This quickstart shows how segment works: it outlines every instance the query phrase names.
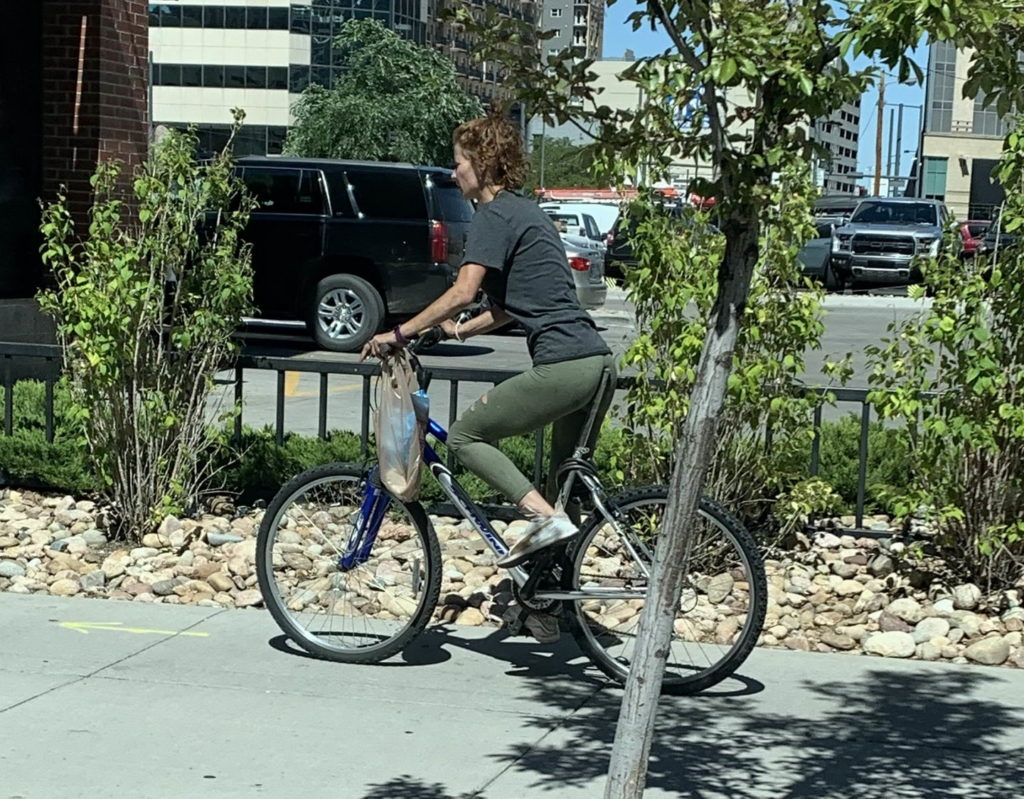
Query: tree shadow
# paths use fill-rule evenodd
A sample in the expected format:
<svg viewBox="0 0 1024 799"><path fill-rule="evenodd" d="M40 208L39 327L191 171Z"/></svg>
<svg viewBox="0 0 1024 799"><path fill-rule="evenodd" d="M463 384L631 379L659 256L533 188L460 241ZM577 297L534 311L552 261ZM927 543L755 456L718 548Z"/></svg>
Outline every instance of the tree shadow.
<svg viewBox="0 0 1024 799"><path fill-rule="evenodd" d="M663 697L655 739L649 762L647 786L656 795L732 799L848 799L852 797L1005 799L1019 794L1024 780L1024 713L999 701L1014 685L1004 672L956 668L908 671L877 667L844 681L782 685L761 695L758 681L740 678L696 697ZM524 741L492 756L495 766L474 791L456 796L438 784L430 785L409 774L369 787L363 799L397 796L427 799L503 798L501 772L515 775L518 795L596 795L603 789L622 693L597 679L585 664L561 663L550 657L539 664L528 646L509 651L503 645L501 655L514 665L508 673L521 679L520 690L545 708L527 722L537 733L535 742ZM480 651L493 645L485 641L457 641L458 646ZM803 657L798 664L805 668L814 661ZM562 676L551 673L558 664Z"/></svg>
<svg viewBox="0 0 1024 799"><path fill-rule="evenodd" d="M848 681L819 684L805 680L794 699L793 712L764 713L750 696L702 696L663 699L648 769L648 786L678 796L750 798L767 796L810 799L884 796L888 799L963 796L985 799L1002 799L1019 794L1023 778L1024 735L1011 742L1007 732L1021 729L1022 714L996 701L975 695L985 686L990 696L1001 678L981 671L895 672L879 668ZM555 794L566 786L602 785L608 764L621 693L606 692L568 719L558 737L523 754L497 756L497 762L536 775L531 787ZM537 700L557 708L559 691L538 685Z"/></svg>

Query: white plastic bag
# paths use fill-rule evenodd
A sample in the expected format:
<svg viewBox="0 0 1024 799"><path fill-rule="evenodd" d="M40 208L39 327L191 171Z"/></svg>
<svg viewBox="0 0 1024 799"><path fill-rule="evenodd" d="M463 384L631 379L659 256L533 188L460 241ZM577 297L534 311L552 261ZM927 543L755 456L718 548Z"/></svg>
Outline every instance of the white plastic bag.
<svg viewBox="0 0 1024 799"><path fill-rule="evenodd" d="M397 499L408 502L416 499L420 490L424 439L428 415L427 396L419 390L417 378L406 352L400 351L381 362L381 390L374 421L378 460L381 481L390 494Z"/></svg>

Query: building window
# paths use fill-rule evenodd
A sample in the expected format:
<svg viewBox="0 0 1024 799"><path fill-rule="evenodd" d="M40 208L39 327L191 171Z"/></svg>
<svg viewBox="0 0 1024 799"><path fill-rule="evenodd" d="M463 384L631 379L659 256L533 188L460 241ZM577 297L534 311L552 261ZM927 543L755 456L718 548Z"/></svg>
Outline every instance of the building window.
<svg viewBox="0 0 1024 799"><path fill-rule="evenodd" d="M952 113L955 91L956 48L953 43L941 42L931 45L929 66L932 76L932 83L928 105L928 132L950 132L952 127Z"/></svg>
<svg viewBox="0 0 1024 799"><path fill-rule="evenodd" d="M173 86L219 88L239 88L285 90L289 89L289 67L277 67L226 65L154 64L154 86ZM302 88L293 88L292 91L301 91L305 86L300 83L304 76L308 85L308 67L293 66L292 70L297 73L293 81Z"/></svg>
<svg viewBox="0 0 1024 799"><path fill-rule="evenodd" d="M924 197L928 199L945 200L945 194L947 171L947 158L925 157L924 162Z"/></svg>
<svg viewBox="0 0 1024 799"><path fill-rule="evenodd" d="M1005 118L1000 119L994 104L986 106L986 97L983 90L979 90L974 103L972 133L977 136L1004 137L1009 129L1009 120Z"/></svg>
<svg viewBox="0 0 1024 799"><path fill-rule="evenodd" d="M562 17L563 9L559 8L550 8L550 16L553 18L558 18Z"/></svg>
<svg viewBox="0 0 1024 799"><path fill-rule="evenodd" d="M222 29L240 29L289 30L291 24L290 15L300 16L304 13L308 24L308 7L295 6L292 10L282 7L269 8L264 6L182 5L165 3L161 4L148 4L150 27L176 27ZM299 30L295 32L309 32Z"/></svg>

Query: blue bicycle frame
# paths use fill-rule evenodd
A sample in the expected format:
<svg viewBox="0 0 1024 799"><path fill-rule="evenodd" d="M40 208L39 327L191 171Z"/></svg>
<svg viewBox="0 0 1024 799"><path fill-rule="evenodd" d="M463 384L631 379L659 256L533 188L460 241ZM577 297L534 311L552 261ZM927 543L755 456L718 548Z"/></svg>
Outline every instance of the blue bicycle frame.
<svg viewBox="0 0 1024 799"><path fill-rule="evenodd" d="M369 557L382 522L393 498L380 483L378 469L375 465L364 484L364 495L353 533L338 561L339 569L347 571L365 562ZM425 442L423 451L424 461L445 492L458 509L474 526L499 558L508 552L508 547L444 464L431 445ZM447 431L432 419L428 419L427 433L443 443L447 441Z"/></svg>

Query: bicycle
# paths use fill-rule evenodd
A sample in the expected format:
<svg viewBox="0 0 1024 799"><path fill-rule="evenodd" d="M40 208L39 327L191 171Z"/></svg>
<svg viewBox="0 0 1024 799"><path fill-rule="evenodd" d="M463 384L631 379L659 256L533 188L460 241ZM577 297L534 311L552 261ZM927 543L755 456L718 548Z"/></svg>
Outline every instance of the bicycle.
<svg viewBox="0 0 1024 799"><path fill-rule="evenodd" d="M335 463L308 469L281 488L266 510L257 536L257 571L264 602L281 629L306 652L327 659L352 663L375 663L397 654L428 625L438 603L442 573L441 545L421 503L393 501L379 481L375 467ZM595 407L574 454L558 467L559 503L575 501L587 512L578 535L568 542L540 551L534 559L508 570L514 597L525 612L562 612L577 643L593 664L615 682L625 681L667 496L665 486L635 487L608 498L584 445L595 420ZM716 684L734 672L754 648L767 610L767 584L757 544L741 523L713 500L701 499L691 559L680 601L662 691L690 695ZM509 547L429 444L424 445L424 463L454 506L499 559ZM426 433L445 443L447 432L431 418ZM426 389L430 375L423 375L420 384Z"/></svg>

